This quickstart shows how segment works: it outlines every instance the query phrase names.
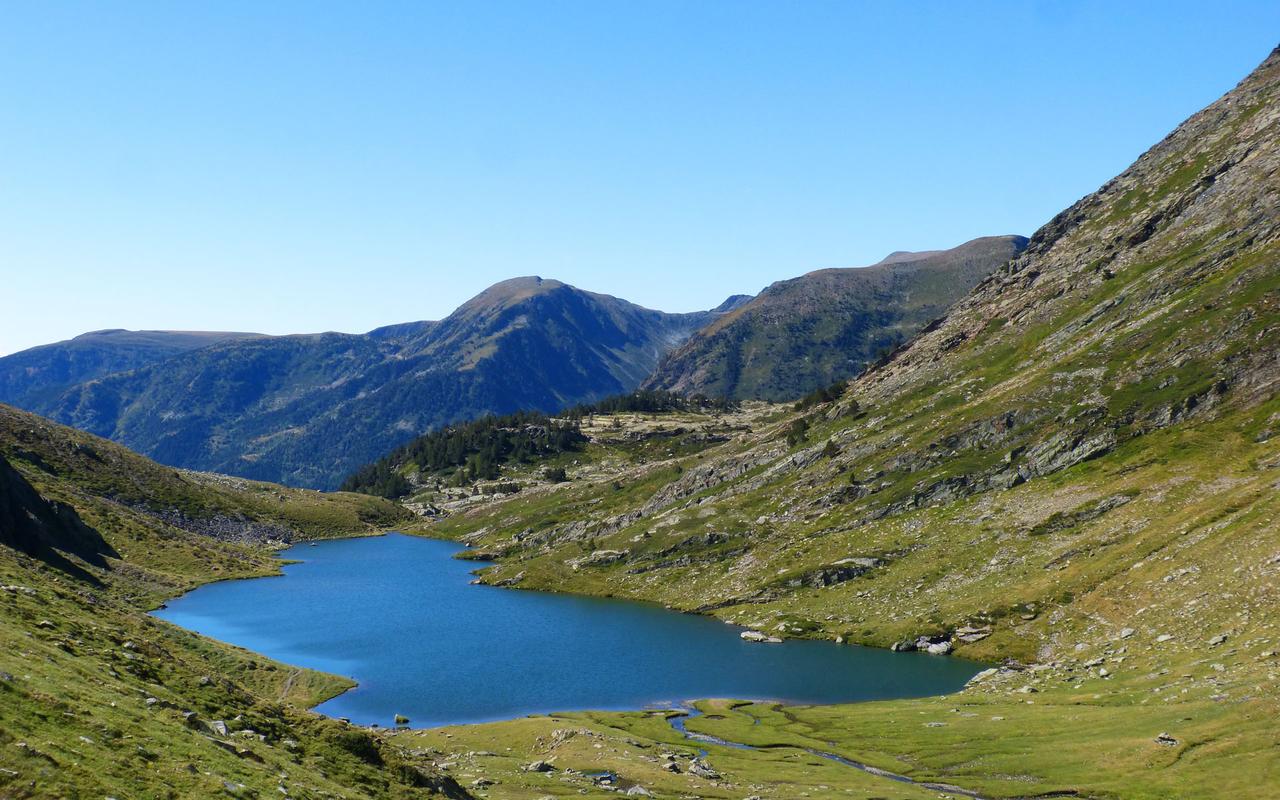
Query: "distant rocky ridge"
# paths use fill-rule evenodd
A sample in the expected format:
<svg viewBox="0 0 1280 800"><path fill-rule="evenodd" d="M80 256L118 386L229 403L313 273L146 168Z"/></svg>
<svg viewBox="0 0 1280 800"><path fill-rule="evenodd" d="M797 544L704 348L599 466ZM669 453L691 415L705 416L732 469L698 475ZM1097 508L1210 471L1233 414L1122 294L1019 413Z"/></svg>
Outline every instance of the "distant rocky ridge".
<svg viewBox="0 0 1280 800"><path fill-rule="evenodd" d="M1020 235L979 238L952 249L914 253L899 250L871 267L821 270L772 284L753 299L740 303L670 354L644 384L646 388L658 388L738 399L791 400L824 385L856 376L866 365L908 339L976 285L983 278L1021 252L1028 240Z"/></svg>
<svg viewBox="0 0 1280 800"><path fill-rule="evenodd" d="M549 411L633 389L652 371L663 354L721 314L713 311L671 315L539 277L522 277L495 284L444 319L387 326L364 334L329 333L287 336L224 334L153 334L118 332L90 335L101 342L93 362L80 370L56 370L56 365L77 358L84 338L0 358L0 400L125 444L166 464L316 488L333 488L348 473L417 434L454 421L525 408ZM38 386L22 382L22 375L41 375Z"/></svg>
<svg viewBox="0 0 1280 800"><path fill-rule="evenodd" d="M65 341L34 347L0 359L0 401L24 407L34 407L74 385L115 373L147 366L176 355L222 342L254 338L262 334L233 332L169 331L132 331L113 329L89 332Z"/></svg>

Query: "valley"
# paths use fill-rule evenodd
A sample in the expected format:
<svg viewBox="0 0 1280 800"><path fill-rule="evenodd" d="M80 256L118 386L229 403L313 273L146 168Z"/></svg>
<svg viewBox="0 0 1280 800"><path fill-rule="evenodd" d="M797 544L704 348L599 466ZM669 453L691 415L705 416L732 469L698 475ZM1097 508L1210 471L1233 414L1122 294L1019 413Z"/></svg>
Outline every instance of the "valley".
<svg viewBox="0 0 1280 800"><path fill-rule="evenodd" d="M537 277L501 282L444 319L350 334L279 337L152 332L23 355L5 375L39 376L28 393L53 420L0 404L0 797L440 797L533 800L571 796L689 798L1083 798L1137 800L1271 796L1280 757L1280 89L1280 48L1229 93L1189 118L1116 177L1055 216L1032 236L977 240L986 260L964 258L952 299L934 296L938 253L896 254L867 274L811 274L708 312L674 316ZM805 324L773 326L775 310L832 302L811 321L825 343L856 303L832 287L867 277L911 285L877 335L859 327L834 354L804 338ZM239 610L220 617L205 597ZM430 662L443 651L456 674ZM744 669L727 681L717 663Z"/></svg>

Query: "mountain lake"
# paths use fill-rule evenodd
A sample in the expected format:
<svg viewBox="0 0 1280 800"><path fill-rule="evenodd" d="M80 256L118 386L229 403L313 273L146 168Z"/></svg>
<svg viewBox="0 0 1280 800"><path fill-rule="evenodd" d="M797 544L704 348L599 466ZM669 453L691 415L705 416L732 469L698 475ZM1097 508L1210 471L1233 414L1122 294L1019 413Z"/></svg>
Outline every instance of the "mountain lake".
<svg viewBox="0 0 1280 800"><path fill-rule="evenodd" d="M284 575L208 584L171 601L154 616L213 638L253 650L286 663L349 676L359 686L319 705L316 711L362 724L392 725L396 714L407 716L415 727L481 722L556 711L634 709L677 706L689 700L715 697L819 704L932 695L956 691L986 665L952 657L890 651L824 641L789 640L781 644L749 643L740 638L741 629L708 617L675 612L654 604L472 585L470 572L484 563L453 559L459 544L397 534L296 545L282 552Z"/></svg>

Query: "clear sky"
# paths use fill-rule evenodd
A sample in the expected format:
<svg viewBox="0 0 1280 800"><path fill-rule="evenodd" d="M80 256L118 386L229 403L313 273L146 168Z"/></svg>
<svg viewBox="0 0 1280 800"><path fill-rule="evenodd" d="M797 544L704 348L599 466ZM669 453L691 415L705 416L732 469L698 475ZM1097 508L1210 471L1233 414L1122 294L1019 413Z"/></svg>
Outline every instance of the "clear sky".
<svg viewBox="0 0 1280 800"><path fill-rule="evenodd" d="M1058 211L1113 176L1183 119L1230 88L1280 43L1278 2L897 3L676 0L481 3L371 2L34 2L0 6L0 354L105 327L251 330L272 333L326 330L361 331L394 322L441 317L487 285L510 276L540 274L672 312L699 309L812 269L871 263L893 250L947 247L979 235L1032 232Z"/></svg>

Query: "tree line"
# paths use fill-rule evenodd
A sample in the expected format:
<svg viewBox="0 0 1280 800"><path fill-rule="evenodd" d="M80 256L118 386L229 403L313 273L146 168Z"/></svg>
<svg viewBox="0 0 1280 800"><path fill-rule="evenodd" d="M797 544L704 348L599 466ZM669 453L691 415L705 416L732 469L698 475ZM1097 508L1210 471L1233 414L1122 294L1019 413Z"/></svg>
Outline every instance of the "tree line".
<svg viewBox="0 0 1280 800"><path fill-rule="evenodd" d="M479 481L499 478L501 466L510 463L524 463L578 449L586 440L577 420L552 418L539 412L520 411L503 416L489 415L469 422L448 426L422 435L399 447L388 455L359 469L343 482L341 489L395 498L407 495L414 489L401 471L405 465L413 464L422 475L436 475L463 487Z"/></svg>
<svg viewBox="0 0 1280 800"><path fill-rule="evenodd" d="M503 464L526 463L581 449L587 438L581 431L581 421L592 416L620 413L666 413L678 411L730 411L737 405L726 399L713 399L701 394L686 396L664 390L638 390L570 407L555 416L533 411L519 411L505 415L488 415L472 421L447 426L419 436L372 463L365 465L347 477L340 486L341 490L377 495L393 499L410 495L415 488L404 475L404 468L411 463L422 476L433 476L458 486L469 486L477 481L498 479ZM563 469L555 475L564 480Z"/></svg>
<svg viewBox="0 0 1280 800"><path fill-rule="evenodd" d="M394 499L413 493L413 486L404 475L404 467L411 465L422 475L433 475L458 486L469 486L480 480L495 480L507 463L527 463L580 449L587 440L581 429L581 422L591 416L612 413L663 413L675 411L732 411L736 403L699 394L689 397L662 389L638 389L632 392L569 407L554 417L537 411L519 411L500 416L492 415L431 431L403 444L378 460L361 467L342 481L342 492L359 492ZM558 471L559 479L563 480L563 471Z"/></svg>
<svg viewBox="0 0 1280 800"><path fill-rule="evenodd" d="M630 393L615 395L590 403L581 403L564 410L560 416L571 419L580 419L598 414L629 413L658 413L682 411L715 411L724 412L734 410L738 404L726 398L711 398L701 393L688 396L665 390L637 390Z"/></svg>

